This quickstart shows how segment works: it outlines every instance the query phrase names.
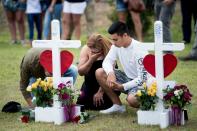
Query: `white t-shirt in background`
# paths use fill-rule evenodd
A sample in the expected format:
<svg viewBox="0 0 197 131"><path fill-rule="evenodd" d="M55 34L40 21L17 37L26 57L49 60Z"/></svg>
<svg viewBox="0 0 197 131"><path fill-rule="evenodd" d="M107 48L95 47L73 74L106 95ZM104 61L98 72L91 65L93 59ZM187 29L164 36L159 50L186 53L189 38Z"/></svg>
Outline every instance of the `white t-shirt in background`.
<svg viewBox="0 0 197 131"><path fill-rule="evenodd" d="M28 14L37 13L41 13L41 9L40 0L27 0L27 4L26 13Z"/></svg>

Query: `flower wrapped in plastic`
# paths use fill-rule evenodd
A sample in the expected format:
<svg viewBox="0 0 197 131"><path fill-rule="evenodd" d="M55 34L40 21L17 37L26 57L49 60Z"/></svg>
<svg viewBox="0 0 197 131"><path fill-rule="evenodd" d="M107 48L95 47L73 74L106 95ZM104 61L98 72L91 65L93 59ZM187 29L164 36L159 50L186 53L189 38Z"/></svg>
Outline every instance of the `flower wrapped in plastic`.
<svg viewBox="0 0 197 131"><path fill-rule="evenodd" d="M66 105L72 105L77 97L78 95L79 97L80 92L76 89L72 87L72 85L71 81L68 81L64 84L65 83L61 83L59 84L57 89L53 89L53 94L55 94L59 96L59 100L62 102L63 106Z"/></svg>
<svg viewBox="0 0 197 131"><path fill-rule="evenodd" d="M138 100L140 105L140 109L143 110L154 110L157 102L158 100L158 96L156 95L157 89L157 87L156 82L154 82L149 86L147 86L145 82L143 85L143 88L139 89L136 94L136 96Z"/></svg>
<svg viewBox="0 0 197 131"><path fill-rule="evenodd" d="M32 93L33 97L33 102L36 106L43 107L51 107L52 105L52 100L53 96L52 92L53 86L52 78L50 77L45 78L47 79L41 80L41 78L38 78L32 85L28 86L26 90Z"/></svg>
<svg viewBox="0 0 197 131"><path fill-rule="evenodd" d="M173 88L168 87L163 90L164 94L163 100L166 106L166 107L170 107L170 124L175 125L182 125L184 124L184 120L185 118L188 119L187 113L186 109L184 114L184 108L192 103L191 102L192 95L186 85L177 85Z"/></svg>
<svg viewBox="0 0 197 131"><path fill-rule="evenodd" d="M167 88L163 90L164 94L164 95L163 99L165 104L167 105L165 106L177 106L182 109L184 109L184 107L190 105L191 103L192 94L190 92L186 85L177 85L173 88L171 88L167 87Z"/></svg>

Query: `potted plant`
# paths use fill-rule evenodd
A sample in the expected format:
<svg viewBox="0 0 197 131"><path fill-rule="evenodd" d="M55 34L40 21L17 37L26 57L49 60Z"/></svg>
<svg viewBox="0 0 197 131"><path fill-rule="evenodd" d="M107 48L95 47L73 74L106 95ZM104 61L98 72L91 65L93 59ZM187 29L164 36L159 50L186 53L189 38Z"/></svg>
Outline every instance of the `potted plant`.
<svg viewBox="0 0 197 131"><path fill-rule="evenodd" d="M139 110L137 112L138 120L138 124L147 124L156 125L160 123L157 116L159 116L159 112L155 111L155 108L159 98L158 97L156 94L157 90L157 87L156 82L152 82L152 83L148 85L145 82L142 87L137 91L136 96L139 102ZM145 119L148 118L150 119Z"/></svg>
<svg viewBox="0 0 197 131"><path fill-rule="evenodd" d="M189 90L187 86L185 85L175 85L175 87L174 88L170 88L168 87L163 90L164 94L163 100L166 106L166 107L170 107L171 111L170 116L170 123L176 125L180 125L184 123L184 117L183 111L185 108L187 106L191 104L191 101L192 95Z"/></svg>
<svg viewBox="0 0 197 131"><path fill-rule="evenodd" d="M33 97L33 99L32 100L35 105L39 107L51 107L52 105L52 100L53 96L52 92L53 88L52 78L50 77L45 78L47 79L41 80L41 78L38 78L32 85L28 86L26 90L30 92L31 92L31 93Z"/></svg>
<svg viewBox="0 0 197 131"><path fill-rule="evenodd" d="M155 110L155 107L158 100L158 96L156 95L157 89L156 82L153 83L148 87L144 82L143 87L144 88L139 89L136 94L138 100L140 105L140 109L143 110Z"/></svg>
<svg viewBox="0 0 197 131"><path fill-rule="evenodd" d="M64 108L65 113L65 117L67 117L67 119L71 120L72 122L72 120L75 116L79 115L80 111L80 105L76 105L75 102L76 98L79 96L80 92L76 89L72 87L72 85L71 81L67 81L66 83L61 83L59 84L57 89L53 89L52 91L54 95L58 95L59 97L59 101L61 101L62 105Z"/></svg>

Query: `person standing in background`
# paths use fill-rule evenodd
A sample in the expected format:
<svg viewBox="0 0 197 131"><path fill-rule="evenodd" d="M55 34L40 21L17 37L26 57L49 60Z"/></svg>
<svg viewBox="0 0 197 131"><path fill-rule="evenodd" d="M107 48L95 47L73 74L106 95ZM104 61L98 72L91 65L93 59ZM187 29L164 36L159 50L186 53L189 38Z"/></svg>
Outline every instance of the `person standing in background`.
<svg viewBox="0 0 197 131"><path fill-rule="evenodd" d="M81 16L84 12L86 7L86 0L65 0L64 2L63 9L62 26L63 31L62 35L62 39L68 39L69 35L69 33L71 29L70 26L72 21L73 24L75 39L79 40L81 35Z"/></svg>
<svg viewBox="0 0 197 131"><path fill-rule="evenodd" d="M197 61L197 22L196 20L195 31L195 36L196 34L194 44L190 52L187 56L183 57L180 57L180 60L185 61Z"/></svg>
<svg viewBox="0 0 197 131"><path fill-rule="evenodd" d="M192 25L191 26L192 22L192 18L193 16L194 24L195 25L197 18L197 0L180 0L181 7L182 19L182 28L183 38L183 42L186 44L190 43L192 34L191 31L192 33L192 27L191 29Z"/></svg>
<svg viewBox="0 0 197 131"><path fill-rule="evenodd" d="M136 36L139 41L143 41L142 30L143 27L142 26L141 18L140 17L140 13L132 11L129 11L130 14L132 18L134 25L135 32ZM118 13L118 17L119 21L126 23L126 19L128 7L126 3L124 2L128 0L116 0L116 9Z"/></svg>
<svg viewBox="0 0 197 131"><path fill-rule="evenodd" d="M170 27L171 21L175 10L176 0L155 0L154 13L155 11L155 20L159 20L162 21L163 25L163 41L166 42L170 42L172 41Z"/></svg>
<svg viewBox="0 0 197 131"><path fill-rule="evenodd" d="M45 40L48 39L50 39L50 36L51 22L54 18L55 19L59 20L60 24L60 28L62 33L61 21L62 5L62 0L50 0L50 4L45 14L44 21L43 36Z"/></svg>
<svg viewBox="0 0 197 131"><path fill-rule="evenodd" d="M34 38L34 21L36 26L37 32L37 39L39 39L40 40L42 36L41 21L42 23L41 14L41 8L40 1L38 0L27 0L27 7L26 11L28 23L29 31L29 42L31 45Z"/></svg>
<svg viewBox="0 0 197 131"><path fill-rule="evenodd" d="M8 23L9 31L10 29L11 39L11 44L17 44L18 42L22 44L22 45L25 44L25 15L26 5L25 0L18 0L18 5L16 9L12 10L8 8L5 5L4 8L4 9ZM20 41L17 40L17 25L18 27L19 34L20 38ZM2 0L3 4L4 5L4 1L6 0Z"/></svg>

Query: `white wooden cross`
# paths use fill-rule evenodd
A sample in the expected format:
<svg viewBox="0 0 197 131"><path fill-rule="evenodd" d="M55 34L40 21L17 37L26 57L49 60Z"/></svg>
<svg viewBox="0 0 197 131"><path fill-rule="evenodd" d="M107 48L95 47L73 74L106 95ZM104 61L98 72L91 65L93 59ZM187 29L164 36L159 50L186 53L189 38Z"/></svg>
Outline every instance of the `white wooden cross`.
<svg viewBox="0 0 197 131"><path fill-rule="evenodd" d="M184 49L184 43L163 43L163 31L162 22L160 21L156 21L154 24L154 35L155 43L141 43L139 46L139 48L146 50L155 51L155 60L156 78L157 87L158 89L157 94L161 100L162 98L163 100L163 95L162 90L164 86L164 75L163 58L163 51L180 51ZM161 101L158 103L162 104L158 107L160 109L157 109L163 111L162 101L161 103Z"/></svg>
<svg viewBox="0 0 197 131"><path fill-rule="evenodd" d="M138 123L141 124L155 125L160 124L161 129L162 128L166 128L169 124L168 113L168 111L164 110L163 102L162 101L163 97L163 93L162 90L164 87L164 86L166 83L164 79L164 75L163 58L163 52L166 51L180 51L184 49L184 43L163 43L163 31L162 22L160 21L156 21L154 24L154 35L155 43L143 43L139 44L139 50L145 50L154 51L155 53L155 63L157 90L157 95L159 98L159 100L157 104L156 109L155 111L138 111Z"/></svg>
<svg viewBox="0 0 197 131"><path fill-rule="evenodd" d="M32 44L33 47L42 48L51 48L52 50L52 60L53 78L53 86L54 88L58 88L58 83L59 85L62 80L61 73L60 49L63 48L79 48L81 46L81 42L78 40L60 40L60 25L58 20L53 20L51 23L51 32L52 40L34 40ZM61 104L59 101L55 100L54 101L54 106L59 107L57 106ZM56 97L53 99L58 99L58 98L57 94Z"/></svg>

